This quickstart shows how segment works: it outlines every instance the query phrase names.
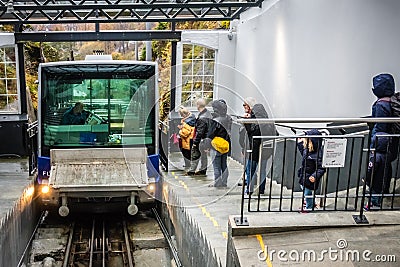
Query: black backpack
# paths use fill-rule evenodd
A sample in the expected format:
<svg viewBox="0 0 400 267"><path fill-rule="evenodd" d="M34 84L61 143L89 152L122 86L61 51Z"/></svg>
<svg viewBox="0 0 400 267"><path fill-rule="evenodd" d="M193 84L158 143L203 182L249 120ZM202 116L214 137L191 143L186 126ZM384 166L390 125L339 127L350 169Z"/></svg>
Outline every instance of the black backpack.
<svg viewBox="0 0 400 267"><path fill-rule="evenodd" d="M400 92L396 92L390 99L390 103L391 109L392 117L399 117L400 119ZM396 122L391 124L391 133L394 134L400 134L400 122Z"/></svg>

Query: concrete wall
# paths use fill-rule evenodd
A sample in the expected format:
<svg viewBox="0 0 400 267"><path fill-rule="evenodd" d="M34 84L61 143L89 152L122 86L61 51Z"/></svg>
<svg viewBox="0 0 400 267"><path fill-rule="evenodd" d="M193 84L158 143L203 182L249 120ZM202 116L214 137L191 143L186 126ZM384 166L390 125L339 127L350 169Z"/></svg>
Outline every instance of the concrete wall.
<svg viewBox="0 0 400 267"><path fill-rule="evenodd" d="M400 25L400 0L265 0L261 8L252 8L241 15L235 38L232 42L236 42L235 67L238 72L247 76L255 83L256 87L247 87L236 81L235 87L237 91L244 91L246 95L252 95L260 99L264 98L270 103L274 117L358 117L370 114L370 107L375 98L371 91L371 78L376 74L382 72L391 72L396 80L400 80L400 56L398 44L400 40L398 32ZM260 93L255 89L260 87ZM239 107L238 103L233 106Z"/></svg>

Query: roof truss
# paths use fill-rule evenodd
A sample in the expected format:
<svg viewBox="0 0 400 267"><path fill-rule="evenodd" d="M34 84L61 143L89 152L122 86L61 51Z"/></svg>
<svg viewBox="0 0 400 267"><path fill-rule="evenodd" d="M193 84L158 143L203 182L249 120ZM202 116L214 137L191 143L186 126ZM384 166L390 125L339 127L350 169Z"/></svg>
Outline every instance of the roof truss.
<svg viewBox="0 0 400 267"><path fill-rule="evenodd" d="M250 7L261 6L262 0L103 0L66 0L62 1L58 0L0 0L0 23L5 24L47 24L80 23L147 22L158 22L162 21L167 22L192 21L211 21L232 20L238 18L241 13Z"/></svg>

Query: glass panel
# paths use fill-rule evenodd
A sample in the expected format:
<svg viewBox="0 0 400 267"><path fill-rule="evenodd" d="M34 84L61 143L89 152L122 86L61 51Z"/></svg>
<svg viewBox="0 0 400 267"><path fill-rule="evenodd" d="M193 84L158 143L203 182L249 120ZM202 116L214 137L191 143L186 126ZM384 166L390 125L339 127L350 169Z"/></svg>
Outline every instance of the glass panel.
<svg viewBox="0 0 400 267"><path fill-rule="evenodd" d="M8 111L10 111L14 112L18 111L18 96L16 95L10 95L12 96L8 96L8 108L7 106Z"/></svg>
<svg viewBox="0 0 400 267"><path fill-rule="evenodd" d="M5 68L5 64L1 62L0 65L0 79L2 78L6 78L5 72L6 74Z"/></svg>
<svg viewBox="0 0 400 267"><path fill-rule="evenodd" d="M183 46L183 58L186 59L191 59L192 57L192 53L193 45L189 45L185 44Z"/></svg>
<svg viewBox="0 0 400 267"><path fill-rule="evenodd" d="M15 50L14 47L6 47L5 50L5 58L6 62L16 62L15 54Z"/></svg>
<svg viewBox="0 0 400 267"><path fill-rule="evenodd" d="M91 146L154 145L155 118L154 113L155 91L154 66L148 65L147 70L141 71L134 68L135 64L125 66L118 64L109 66L99 65L66 65L58 69L45 68L42 74L43 92L43 98L42 105L45 109L42 113L44 133L43 141L45 146L57 147L62 146Z"/></svg>
<svg viewBox="0 0 400 267"><path fill-rule="evenodd" d="M215 50L211 49L205 48L205 53L204 58L207 59L215 59Z"/></svg>
<svg viewBox="0 0 400 267"><path fill-rule="evenodd" d="M2 95L0 95L0 110L4 110L6 108L7 104L7 97Z"/></svg>
<svg viewBox="0 0 400 267"><path fill-rule="evenodd" d="M7 64L6 65L6 77L9 78L16 78L16 64L14 63L9 63Z"/></svg>
<svg viewBox="0 0 400 267"><path fill-rule="evenodd" d="M192 65L192 61L187 62L187 60L182 66L182 74L185 75L191 75L193 72Z"/></svg>
<svg viewBox="0 0 400 267"><path fill-rule="evenodd" d="M188 91L192 91L193 89L193 84L192 80L188 82L182 86L182 90L183 92Z"/></svg>
<svg viewBox="0 0 400 267"><path fill-rule="evenodd" d="M205 61L204 64L204 74L207 75L214 75L214 61Z"/></svg>
<svg viewBox="0 0 400 267"><path fill-rule="evenodd" d="M17 94L17 80L15 79L7 79L7 93L10 94Z"/></svg>
<svg viewBox="0 0 400 267"><path fill-rule="evenodd" d="M186 106L191 106L191 100L190 102L191 96L191 92L183 92L182 94L182 98L181 102L182 106L188 107Z"/></svg>
<svg viewBox="0 0 400 267"><path fill-rule="evenodd" d="M203 83L201 75L200 77L195 77L194 81L193 90L194 91L202 91L203 89Z"/></svg>
<svg viewBox="0 0 400 267"><path fill-rule="evenodd" d="M201 60L196 60L194 61L193 62L193 66L194 64L193 71L194 75L200 76L198 75L203 75L203 61Z"/></svg>
<svg viewBox="0 0 400 267"><path fill-rule="evenodd" d="M4 79L2 79L4 80L0 79L0 94L6 94L7 90L6 92L6 84Z"/></svg>

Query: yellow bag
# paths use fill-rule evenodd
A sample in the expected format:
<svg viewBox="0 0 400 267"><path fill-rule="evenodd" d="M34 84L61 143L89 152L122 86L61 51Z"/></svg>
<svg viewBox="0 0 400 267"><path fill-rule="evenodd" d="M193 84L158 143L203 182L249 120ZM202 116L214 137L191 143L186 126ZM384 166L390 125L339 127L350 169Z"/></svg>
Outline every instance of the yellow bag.
<svg viewBox="0 0 400 267"><path fill-rule="evenodd" d="M224 139L225 138L219 137L214 137L211 142L212 147L217 151L222 154L224 154L228 152L229 150L229 142Z"/></svg>

